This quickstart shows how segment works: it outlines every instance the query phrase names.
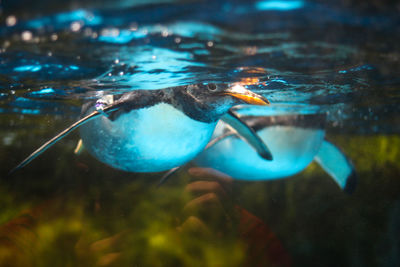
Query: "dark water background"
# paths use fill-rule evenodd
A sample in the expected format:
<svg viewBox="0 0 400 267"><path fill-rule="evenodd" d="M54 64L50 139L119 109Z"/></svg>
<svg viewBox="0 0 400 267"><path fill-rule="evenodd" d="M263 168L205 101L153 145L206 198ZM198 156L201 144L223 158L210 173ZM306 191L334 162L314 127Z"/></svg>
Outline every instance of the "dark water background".
<svg viewBox="0 0 400 267"><path fill-rule="evenodd" d="M26 257L35 266L70 266L92 260L75 245L83 235L93 242L129 229L126 261L131 266L245 266L252 254L235 237L236 233L227 231L227 225L219 225L210 237L189 236L178 237L174 229L184 220L183 207L191 198L183 191L190 178L185 169L175 176L162 188L154 188L161 174L138 174L121 172L102 164L85 152L76 156L73 151L79 137L77 133L70 135L25 168L9 177L6 173L46 140L78 118L83 101L105 93L116 93L139 89L155 89L201 82L226 82L257 80L258 84L250 88L267 97L274 104L301 104L305 107L316 106L327 113L327 137L340 147L352 160L359 176L356 191L351 195L344 194L317 165L312 164L303 172L288 179L256 182L235 181L233 187L233 201L262 219L281 241L295 266L396 266L400 264L400 151L400 53L400 5L394 1L106 1L1 1L0 26L0 153L1 166L0 197L0 224L6 224L19 216L23 210L33 210L44 218L35 224L34 230L40 238ZM24 243L30 243L28 236L21 235Z"/></svg>

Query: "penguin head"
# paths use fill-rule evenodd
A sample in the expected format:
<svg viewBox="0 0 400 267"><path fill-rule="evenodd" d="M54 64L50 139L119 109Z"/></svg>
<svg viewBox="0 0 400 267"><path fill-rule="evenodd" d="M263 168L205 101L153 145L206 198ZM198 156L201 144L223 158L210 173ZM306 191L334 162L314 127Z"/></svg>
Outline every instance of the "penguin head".
<svg viewBox="0 0 400 267"><path fill-rule="evenodd" d="M262 105L269 105L270 103L266 98L247 89L243 86L237 83L230 84L222 83L217 84L215 83L204 83L200 84L195 84L186 86L186 93L192 100L187 102L192 104L192 108L203 112L203 116L208 116L210 120L216 120L228 111L232 107L239 104Z"/></svg>

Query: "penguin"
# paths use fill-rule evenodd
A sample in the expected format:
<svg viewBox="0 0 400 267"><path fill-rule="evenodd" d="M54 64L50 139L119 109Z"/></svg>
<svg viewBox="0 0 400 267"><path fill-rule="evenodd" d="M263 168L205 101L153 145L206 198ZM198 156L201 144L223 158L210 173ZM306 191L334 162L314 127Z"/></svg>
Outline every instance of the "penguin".
<svg viewBox="0 0 400 267"><path fill-rule="evenodd" d="M207 148L195 158L194 163L202 167L210 167L222 172L236 179L245 180L268 180L279 179L291 176L302 171L313 161L317 162L345 192L351 193L355 190L357 175L354 166L342 151L332 143L325 139L325 129L326 115L315 113L298 113L271 115L271 111L264 111L255 107L236 110L243 121L256 132L263 142L268 144L271 152L275 158L271 161L267 161L254 151L223 122L219 122L214 132L212 141L208 144Z"/></svg>
<svg viewBox="0 0 400 267"><path fill-rule="evenodd" d="M20 169L75 129L79 128L84 147L96 158L102 162L114 168L130 172L159 172L179 166L191 160L204 149L210 139L219 119L223 118L231 123L233 128L238 128L238 132L245 132L249 144L266 160L271 160L272 156L268 148L255 133L233 113L229 111L234 105L245 104L265 106L271 104L265 97L254 93L237 83L229 84L202 83L155 90L137 90L114 96L108 95L83 105L81 118L41 146L14 168L11 172Z"/></svg>

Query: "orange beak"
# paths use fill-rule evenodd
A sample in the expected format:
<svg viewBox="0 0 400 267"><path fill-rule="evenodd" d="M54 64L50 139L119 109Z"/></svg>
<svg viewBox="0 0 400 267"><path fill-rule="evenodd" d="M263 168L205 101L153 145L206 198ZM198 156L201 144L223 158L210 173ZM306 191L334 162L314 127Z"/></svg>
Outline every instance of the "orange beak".
<svg viewBox="0 0 400 267"><path fill-rule="evenodd" d="M249 90L245 89L242 85L238 84L234 84L234 85L230 87L222 93L225 95L230 95L241 100L247 104L256 105L270 105L270 103L267 98L252 92Z"/></svg>

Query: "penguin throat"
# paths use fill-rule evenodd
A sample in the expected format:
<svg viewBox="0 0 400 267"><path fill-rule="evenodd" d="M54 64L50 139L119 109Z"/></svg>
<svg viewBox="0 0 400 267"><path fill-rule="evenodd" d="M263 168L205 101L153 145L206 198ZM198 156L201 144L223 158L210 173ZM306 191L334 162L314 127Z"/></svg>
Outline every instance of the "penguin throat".
<svg viewBox="0 0 400 267"><path fill-rule="evenodd" d="M183 91L175 92L174 96L171 100L171 104L176 108L182 111L186 115L195 120L202 122L209 123L213 123L219 120L229 109L232 105L226 99L225 101L221 99L208 101L197 98L191 94L187 92L182 90Z"/></svg>

